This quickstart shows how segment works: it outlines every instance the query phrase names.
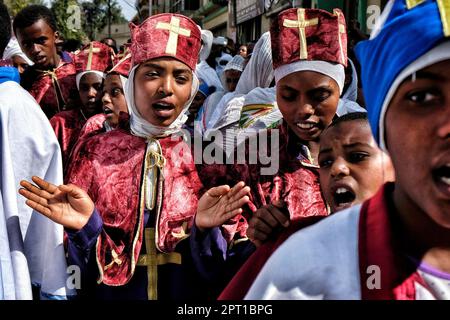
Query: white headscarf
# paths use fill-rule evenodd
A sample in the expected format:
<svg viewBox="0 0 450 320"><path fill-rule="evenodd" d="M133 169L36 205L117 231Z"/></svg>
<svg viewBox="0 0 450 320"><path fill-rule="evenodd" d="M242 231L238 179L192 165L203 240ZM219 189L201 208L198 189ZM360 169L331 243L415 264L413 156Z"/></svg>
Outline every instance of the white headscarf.
<svg viewBox="0 0 450 320"><path fill-rule="evenodd" d="M226 114L231 114L236 115L237 106L240 104L242 106L240 97L247 94L252 90L258 87L263 88L268 88L273 80L274 74L272 63L272 57L270 33L266 32L261 37L255 45L252 55L240 78L235 91L224 95L218 104L210 105L205 102L205 108L209 108L214 109L207 125L206 129L211 129L218 128L217 125L219 121L232 122L234 121L235 116L228 120L224 119ZM238 100L231 103L231 100L236 98ZM232 109L231 112L227 112L228 107Z"/></svg>
<svg viewBox="0 0 450 320"><path fill-rule="evenodd" d="M275 69L274 73L276 82L280 81L283 78L290 74L301 71L314 71L326 75L335 80L338 85L340 90L340 94L342 94L344 86L345 80L345 70L343 65L339 64L334 64L329 62L317 60L299 60L289 64L285 64Z"/></svg>
<svg viewBox="0 0 450 320"><path fill-rule="evenodd" d="M11 80L0 84L0 163L1 167L0 184L0 300L13 300L32 299L32 283L40 288L41 298L52 299L63 299L76 293L66 287L68 275L63 243L63 227L37 212L26 205L25 200L18 192L20 179L30 180L34 174L54 184L59 185L63 183L63 176L61 152L58 141L50 124L42 110L31 95L16 83Z"/></svg>
<svg viewBox="0 0 450 320"><path fill-rule="evenodd" d="M216 65L215 69L218 76L220 78L222 74L227 63L232 60L232 56L226 53L222 53L222 55L221 56L216 58Z"/></svg>
<svg viewBox="0 0 450 320"><path fill-rule="evenodd" d="M202 61L206 61L210 54L213 42L214 37L211 31L209 30L205 30L201 29L201 38L203 43L200 51L199 56L200 62Z"/></svg>
<svg viewBox="0 0 450 320"><path fill-rule="evenodd" d="M352 80L349 86L345 92L344 91L341 98L355 102L357 101L358 91L358 77L356 69L351 59L348 59L348 63L349 63L352 69Z"/></svg>
<svg viewBox="0 0 450 320"><path fill-rule="evenodd" d="M98 75L103 79L105 78L106 74L100 71L96 70L88 70L76 74L76 83L78 91L79 89L79 85L82 77L87 74L89 73L93 73Z"/></svg>
<svg viewBox="0 0 450 320"><path fill-rule="evenodd" d="M221 82L214 69L210 67L206 61L201 61L201 62L197 64L196 70L195 72L198 78L205 82L209 87L214 86L216 89L216 91L223 91L223 87Z"/></svg>
<svg viewBox="0 0 450 320"><path fill-rule="evenodd" d="M198 90L199 86L199 81L194 71L192 72L193 78L191 93L190 98L184 106L182 111L178 116L173 123L166 127L162 126L157 126L150 123L145 119L142 116L139 112L135 104L134 91L134 81L135 73L139 65L135 65L129 73L129 77L124 88L126 100L130 117L130 126L132 134L143 138L154 137L162 137L170 135L179 131L188 118L186 113Z"/></svg>
<svg viewBox="0 0 450 320"><path fill-rule="evenodd" d="M240 80L236 88L235 94L246 94L257 87L268 88L273 80L274 74L272 63L272 56L270 32L265 32L257 42L255 46L251 57L241 76Z"/></svg>
<svg viewBox="0 0 450 320"><path fill-rule="evenodd" d="M25 54L21 49L19 44L16 38L11 38L7 46L4 51L3 55L3 59L6 60L11 59L15 56L19 56L23 59L24 59L26 63L30 66L34 64Z"/></svg>
<svg viewBox="0 0 450 320"><path fill-rule="evenodd" d="M379 121L380 139L380 147L383 151L387 151L385 140L385 117L387 109L392 98L396 92L400 84L407 78L416 72L422 69L430 66L436 63L444 61L450 59L450 40L448 40L438 45L423 55L418 58L408 66L398 75L393 83L390 88L385 98L381 109Z"/></svg>
<svg viewBox="0 0 450 320"><path fill-rule="evenodd" d="M227 64L223 70L221 77L221 81L224 89L227 93L228 91L226 81L226 77L225 72L229 70L235 70L241 72L244 70L245 59L241 56L239 55L235 55Z"/></svg>

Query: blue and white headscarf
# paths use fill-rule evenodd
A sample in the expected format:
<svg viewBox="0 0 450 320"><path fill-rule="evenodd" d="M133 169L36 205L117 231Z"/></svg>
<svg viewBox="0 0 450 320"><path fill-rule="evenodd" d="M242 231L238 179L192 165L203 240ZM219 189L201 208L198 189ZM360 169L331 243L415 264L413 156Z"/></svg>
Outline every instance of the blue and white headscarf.
<svg viewBox="0 0 450 320"><path fill-rule="evenodd" d="M450 59L450 42L445 39L450 36L450 0L390 0L382 14L369 40L359 43L356 48L356 54L361 65L361 76L369 119L374 137L382 149L386 151L384 128L385 114L390 101L400 84L407 78L419 70L439 62Z"/></svg>

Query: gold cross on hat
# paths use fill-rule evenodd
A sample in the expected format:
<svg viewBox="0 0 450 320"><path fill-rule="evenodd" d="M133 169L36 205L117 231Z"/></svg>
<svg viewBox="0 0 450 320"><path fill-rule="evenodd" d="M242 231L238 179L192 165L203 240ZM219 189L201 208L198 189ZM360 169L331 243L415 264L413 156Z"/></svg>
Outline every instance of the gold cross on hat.
<svg viewBox="0 0 450 320"><path fill-rule="evenodd" d="M180 27L180 19L172 16L170 23L160 22L157 23L156 29L161 29L169 31L169 37L166 48L165 53L173 55L176 55L178 42L178 36L181 35L186 37L190 37L191 31L188 29L184 29Z"/></svg>
<svg viewBox="0 0 450 320"><path fill-rule="evenodd" d="M305 15L305 9L299 8L297 11L297 20L293 20L285 19L283 22L283 26L289 28L298 28L299 32L300 50L300 59L307 59L308 55L307 49L306 32L305 33L306 28L311 26L318 25L319 20L316 18L310 20L306 20Z"/></svg>
<svg viewBox="0 0 450 320"><path fill-rule="evenodd" d="M98 53L100 52L100 48L95 48L93 47L93 43L91 42L89 46L89 49L86 49L82 52L87 53L88 53L88 60L86 68L86 72L87 71L91 70L92 61L93 53Z"/></svg>

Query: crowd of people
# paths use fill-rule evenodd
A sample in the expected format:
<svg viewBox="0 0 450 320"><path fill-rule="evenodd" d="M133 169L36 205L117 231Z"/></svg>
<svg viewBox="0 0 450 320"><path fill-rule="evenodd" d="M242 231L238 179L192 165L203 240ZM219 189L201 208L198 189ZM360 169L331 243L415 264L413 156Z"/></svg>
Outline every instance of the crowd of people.
<svg viewBox="0 0 450 320"><path fill-rule="evenodd" d="M30 5L11 18L5 5L0 3L0 137L1 153L0 198L0 299L143 299L171 301L198 301L258 299L450 299L450 0L389 0L369 39L347 24L341 9L287 8L272 19L270 29L255 42L239 46L202 28L186 16L170 13L153 15L138 25L130 23L131 39L119 51L113 38L90 42L69 52L62 41L51 9L40 5Z"/></svg>

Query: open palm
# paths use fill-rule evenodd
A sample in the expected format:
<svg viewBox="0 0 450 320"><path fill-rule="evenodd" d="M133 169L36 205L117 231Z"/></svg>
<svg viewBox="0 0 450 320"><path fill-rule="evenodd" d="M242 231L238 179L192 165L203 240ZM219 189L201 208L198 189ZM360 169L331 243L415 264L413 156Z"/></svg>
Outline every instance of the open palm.
<svg viewBox="0 0 450 320"><path fill-rule="evenodd" d="M245 182L238 182L232 189L227 185L211 188L200 198L198 205L197 213L195 219L195 223L198 229L202 231L209 228L217 227L221 225L238 214L242 213L242 206L249 202L249 196L250 188L245 186Z"/></svg>
<svg viewBox="0 0 450 320"><path fill-rule="evenodd" d="M26 204L33 209L47 217L53 221L60 224L69 229L78 230L82 229L89 219L94 209L94 203L84 190L74 185L63 185L57 186L33 175L32 180L36 185L24 180L19 183L23 187L18 192L27 199Z"/></svg>

